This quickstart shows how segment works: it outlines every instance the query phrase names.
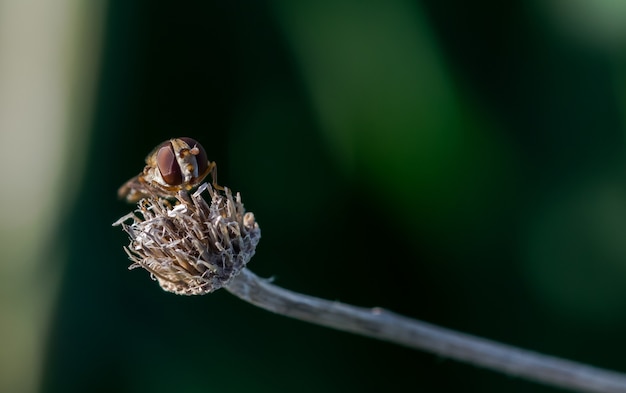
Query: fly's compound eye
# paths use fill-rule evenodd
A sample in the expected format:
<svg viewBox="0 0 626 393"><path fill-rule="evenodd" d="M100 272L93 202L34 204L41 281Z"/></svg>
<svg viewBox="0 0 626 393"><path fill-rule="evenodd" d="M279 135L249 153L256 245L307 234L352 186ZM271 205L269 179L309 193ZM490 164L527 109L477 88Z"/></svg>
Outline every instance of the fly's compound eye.
<svg viewBox="0 0 626 393"><path fill-rule="evenodd" d="M158 169L164 181L168 184L174 186L181 185L183 181L183 175L179 164L176 158L174 150L170 142L167 142L158 150L156 160Z"/></svg>
<svg viewBox="0 0 626 393"><path fill-rule="evenodd" d="M205 150L201 144L195 140L191 138L187 137L178 138L184 141L192 149L196 148L198 153L194 153L196 159L198 174L200 176L205 173L209 165L208 158Z"/></svg>

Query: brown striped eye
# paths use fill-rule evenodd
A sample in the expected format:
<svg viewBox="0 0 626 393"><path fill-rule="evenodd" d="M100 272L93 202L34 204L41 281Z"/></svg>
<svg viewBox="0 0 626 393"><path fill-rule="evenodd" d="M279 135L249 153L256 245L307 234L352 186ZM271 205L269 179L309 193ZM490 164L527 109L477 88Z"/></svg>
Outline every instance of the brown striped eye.
<svg viewBox="0 0 626 393"><path fill-rule="evenodd" d="M174 150L171 143L167 142L164 146L159 149L157 155L156 162L163 179L168 185L181 185L183 180L182 171L176 159Z"/></svg>
<svg viewBox="0 0 626 393"><path fill-rule="evenodd" d="M198 174L200 176L205 173L207 169L209 164L207 155L205 150L201 144L195 140L191 138L187 137L182 137L178 139L180 139L189 145L190 149L191 148L197 147L199 152L196 156L195 154L197 164Z"/></svg>

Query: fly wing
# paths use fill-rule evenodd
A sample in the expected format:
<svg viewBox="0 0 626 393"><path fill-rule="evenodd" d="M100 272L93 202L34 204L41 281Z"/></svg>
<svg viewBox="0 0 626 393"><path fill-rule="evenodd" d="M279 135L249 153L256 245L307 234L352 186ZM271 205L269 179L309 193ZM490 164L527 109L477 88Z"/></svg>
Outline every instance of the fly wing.
<svg viewBox="0 0 626 393"><path fill-rule="evenodd" d="M122 185L118 190L118 198L123 199L130 203L135 203L144 197L145 197L151 193L147 188L144 182L140 181L141 174L132 178Z"/></svg>

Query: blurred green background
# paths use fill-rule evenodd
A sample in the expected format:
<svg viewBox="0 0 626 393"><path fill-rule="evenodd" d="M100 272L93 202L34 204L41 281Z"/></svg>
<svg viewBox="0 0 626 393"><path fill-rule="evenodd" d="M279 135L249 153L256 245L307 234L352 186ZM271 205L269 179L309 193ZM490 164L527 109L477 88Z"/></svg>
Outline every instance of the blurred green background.
<svg viewBox="0 0 626 393"><path fill-rule="evenodd" d="M626 96L626 2L606 0L492 1L207 1L112 1L87 3L65 0L48 9L28 7L17 1L0 0L0 163L3 167L1 261L0 392L379 392L403 386L418 392L557 392L548 388L415 351L279 317L253 307L222 291L204 297L182 297L163 292L145 271L127 271L126 236L111 224L133 208L115 198L118 186L142 169L144 156L161 141L180 135L198 139L218 164L219 182L241 192L247 209L254 212L264 235L249 268L291 290L363 306L379 306L447 327L526 348L626 372Z"/></svg>

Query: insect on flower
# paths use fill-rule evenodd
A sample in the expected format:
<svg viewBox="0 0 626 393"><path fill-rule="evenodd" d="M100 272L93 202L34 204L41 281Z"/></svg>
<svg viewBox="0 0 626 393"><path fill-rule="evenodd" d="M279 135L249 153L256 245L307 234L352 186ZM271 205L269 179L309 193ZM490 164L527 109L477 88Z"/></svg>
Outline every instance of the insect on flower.
<svg viewBox="0 0 626 393"><path fill-rule="evenodd" d="M189 137L172 138L160 144L146 157L146 166L140 174L127 181L118 191L118 196L130 202L136 202L147 195L154 194L164 198L174 198L180 190L190 190L200 184L207 175L211 174L213 187L220 190L224 189L217 184L216 162L208 161L206 152L200 143Z"/></svg>

